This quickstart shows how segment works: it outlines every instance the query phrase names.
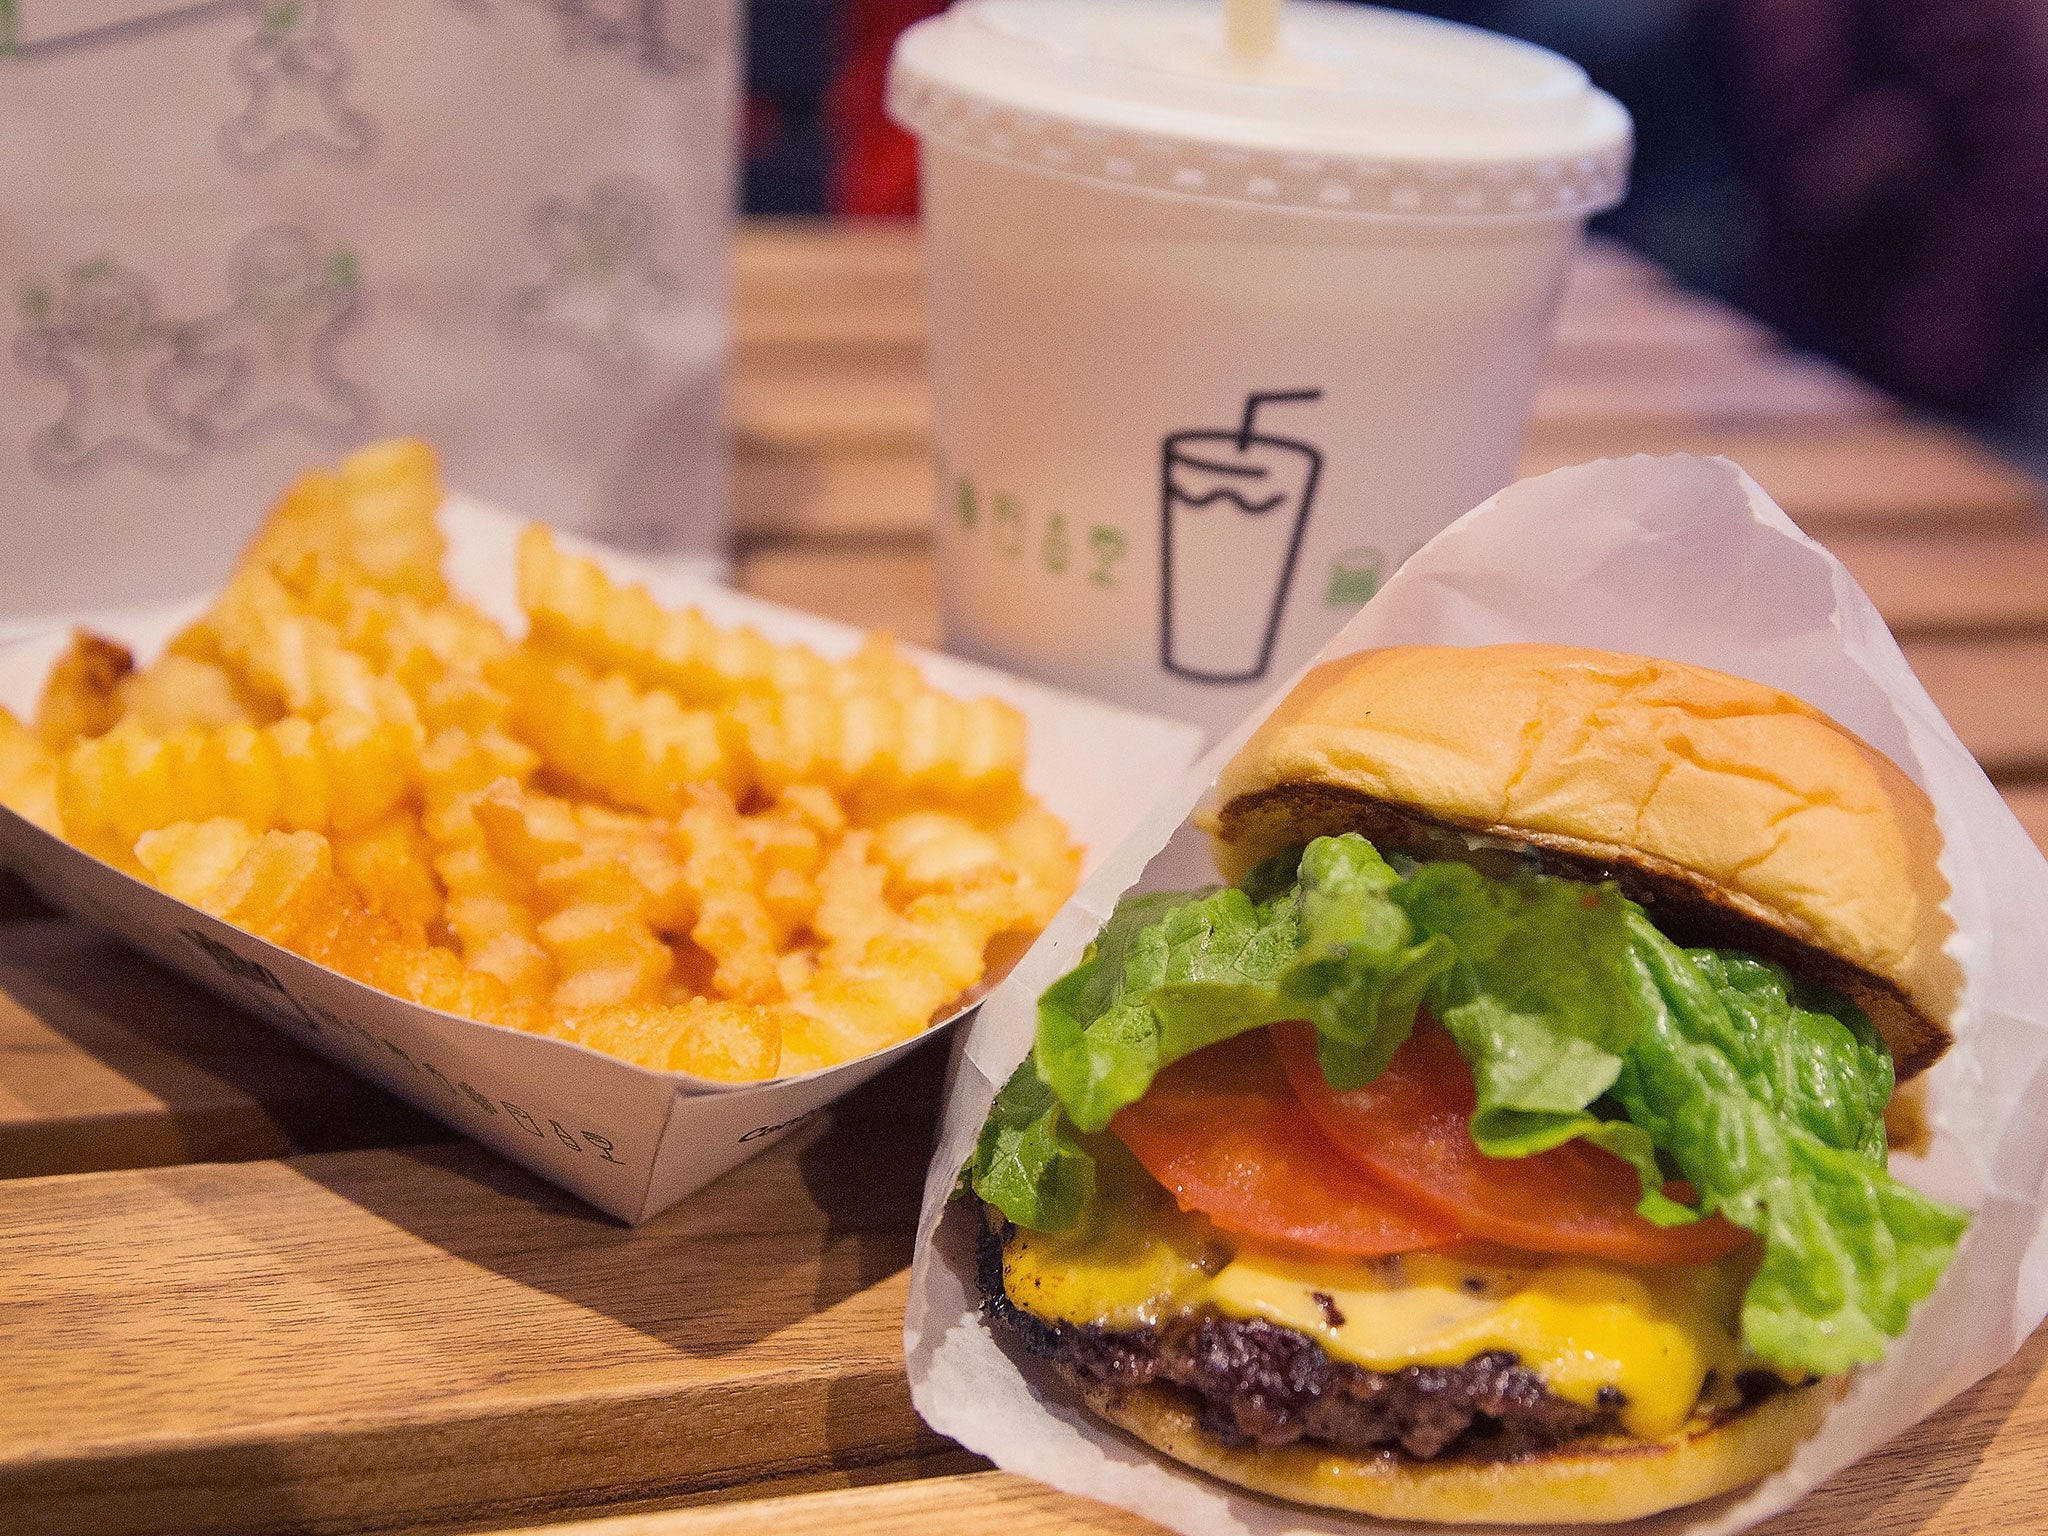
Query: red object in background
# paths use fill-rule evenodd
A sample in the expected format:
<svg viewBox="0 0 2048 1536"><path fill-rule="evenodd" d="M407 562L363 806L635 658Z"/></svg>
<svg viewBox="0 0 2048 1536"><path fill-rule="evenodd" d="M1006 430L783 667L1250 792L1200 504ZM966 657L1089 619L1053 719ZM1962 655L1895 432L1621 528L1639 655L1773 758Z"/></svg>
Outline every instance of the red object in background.
<svg viewBox="0 0 2048 1536"><path fill-rule="evenodd" d="M843 23L843 57L827 95L824 113L834 152L827 197L832 214L915 216L917 207L916 141L887 118L882 106L888 58L896 37L911 23L946 10L946 0L847 0Z"/></svg>

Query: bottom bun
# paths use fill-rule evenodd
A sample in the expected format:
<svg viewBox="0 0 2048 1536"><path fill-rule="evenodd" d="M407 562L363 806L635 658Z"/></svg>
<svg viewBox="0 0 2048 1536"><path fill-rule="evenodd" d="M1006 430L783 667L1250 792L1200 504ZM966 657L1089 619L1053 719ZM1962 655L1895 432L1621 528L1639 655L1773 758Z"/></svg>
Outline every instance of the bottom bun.
<svg viewBox="0 0 2048 1536"><path fill-rule="evenodd" d="M1798 1444L1816 1429L1839 1394L1839 1382L1827 1381L1771 1395L1737 1413L1657 1441L1614 1439L1580 1443L1506 1462L1451 1458L1433 1462L1348 1452L1302 1442L1276 1447L1226 1445L1202 1430L1198 1412L1170 1389L1152 1385L1123 1391L1089 1387L1082 1392L1091 1410L1172 1458L1246 1489L1292 1501L1389 1519L1449 1523L1541 1524L1622 1522L1704 1500L1760 1479L1787 1464Z"/></svg>

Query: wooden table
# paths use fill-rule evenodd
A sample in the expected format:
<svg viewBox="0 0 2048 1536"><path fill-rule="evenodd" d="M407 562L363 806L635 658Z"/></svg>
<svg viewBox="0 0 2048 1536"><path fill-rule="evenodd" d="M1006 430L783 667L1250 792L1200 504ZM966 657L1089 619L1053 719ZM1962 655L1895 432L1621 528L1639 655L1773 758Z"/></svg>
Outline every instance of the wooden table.
<svg viewBox="0 0 2048 1536"><path fill-rule="evenodd" d="M994 1472L919 1426L901 1372L899 1330L913 1220L942 1064L927 1047L811 1128L636 1231L616 1225L0 884L0 1532L479 1530L591 1518L568 1529L638 1536L757 1532L1140 1532L1143 1522ZM1911 416L1827 365L1790 355L1757 323L1675 290L1638 259L1601 247L1580 268L1528 440L1528 469L1647 449L1728 452L1845 559L1893 623L1922 677L2038 839L2048 843L2048 549L2038 486L1953 431ZM918 255L908 231L767 225L743 234L737 258L736 476L740 578L752 591L929 642L935 635ZM2048 1501L2048 1332L2010 1366L1912 1434L1830 1484L1772 1531L1962 1532L2033 1525Z"/></svg>

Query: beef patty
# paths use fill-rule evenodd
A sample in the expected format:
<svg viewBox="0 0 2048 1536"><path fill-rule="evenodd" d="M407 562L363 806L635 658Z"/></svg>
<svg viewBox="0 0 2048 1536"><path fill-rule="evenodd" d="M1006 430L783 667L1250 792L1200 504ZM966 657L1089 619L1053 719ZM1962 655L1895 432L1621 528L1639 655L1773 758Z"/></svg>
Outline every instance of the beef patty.
<svg viewBox="0 0 2048 1536"><path fill-rule="evenodd" d="M1332 1359L1311 1337L1267 1322L1200 1315L1133 1330L1049 1323L1014 1305L1004 1288L1002 1255L1006 1230L997 1219L984 1223L980 1240L978 1274L985 1314L1034 1354L1044 1357L1083 1395L1159 1384L1177 1389L1198 1403L1204 1430L1226 1444L1282 1445L1305 1439L1361 1451L1384 1451L1420 1460L1452 1455L1500 1461L1530 1455L1577 1437L1620 1433L1616 1412L1625 1402L1617 1391L1602 1406L1588 1408L1559 1398L1510 1352L1487 1352L1461 1365L1376 1372Z"/></svg>

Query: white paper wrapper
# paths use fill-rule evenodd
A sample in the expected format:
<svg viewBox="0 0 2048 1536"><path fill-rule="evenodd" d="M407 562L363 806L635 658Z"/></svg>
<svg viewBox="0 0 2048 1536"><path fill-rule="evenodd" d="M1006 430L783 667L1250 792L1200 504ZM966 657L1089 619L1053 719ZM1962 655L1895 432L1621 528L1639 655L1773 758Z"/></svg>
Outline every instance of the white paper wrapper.
<svg viewBox="0 0 2048 1536"><path fill-rule="evenodd" d="M1808 700L1895 759L1932 797L1946 846L1941 860L1959 933L1950 948L1967 975L1952 1050L1927 1077L1933 1144L1926 1158L1893 1157L1895 1174L1977 1213L1952 1267L1883 1366L1862 1372L1825 1426L1780 1475L1711 1503L1641 1522L1633 1529L1707 1536L1739 1530L1770 1516L2005 1362L2048 1311L2048 1248L2042 1224L2048 1143L2048 866L1930 701L1869 601L1835 558L1805 537L1750 478L1724 459L1634 458L1566 469L1510 488L1464 517L1413 557L1324 653L1332 656L1389 644L1553 641L1673 658L1756 679ZM929 1424L1008 1469L1130 1509L1192 1536L1355 1531L1374 1522L1309 1511L1241 1493L1165 1460L1084 1414L1050 1375L1003 1352L977 1315L970 1214L947 1200L998 1087L1029 1051L1038 992L1073 964L1124 890L1213 882L1207 840L1186 817L1253 726L1249 721L1197 765L1083 887L959 1039L942 1132L927 1184L905 1333L913 1398Z"/></svg>
<svg viewBox="0 0 2048 1536"><path fill-rule="evenodd" d="M800 1078L737 1086L647 1069L565 1041L463 1019L399 1001L227 925L87 856L0 807L0 858L53 904L116 935L454 1127L623 1220L642 1221L773 1142L827 1103L869 1079L916 1042ZM1089 867L1129 832L1151 788L1182 773L1200 745L1194 728L1052 691L950 658L914 652L932 683L957 694L1002 696L1026 714L1029 731L1028 783L1090 851ZM751 623L775 639L806 642L827 655L846 655L861 642L858 630L740 595L687 572L629 561L565 536L564 546L598 555L620 579L644 581L664 603L698 605L719 624ZM524 625L514 595L512 556L520 521L474 501L452 497L442 511L452 582L516 631ZM0 703L20 714L32 707L50 661L66 642L66 625L0 648ZM197 609L188 606L81 617L147 657Z"/></svg>

